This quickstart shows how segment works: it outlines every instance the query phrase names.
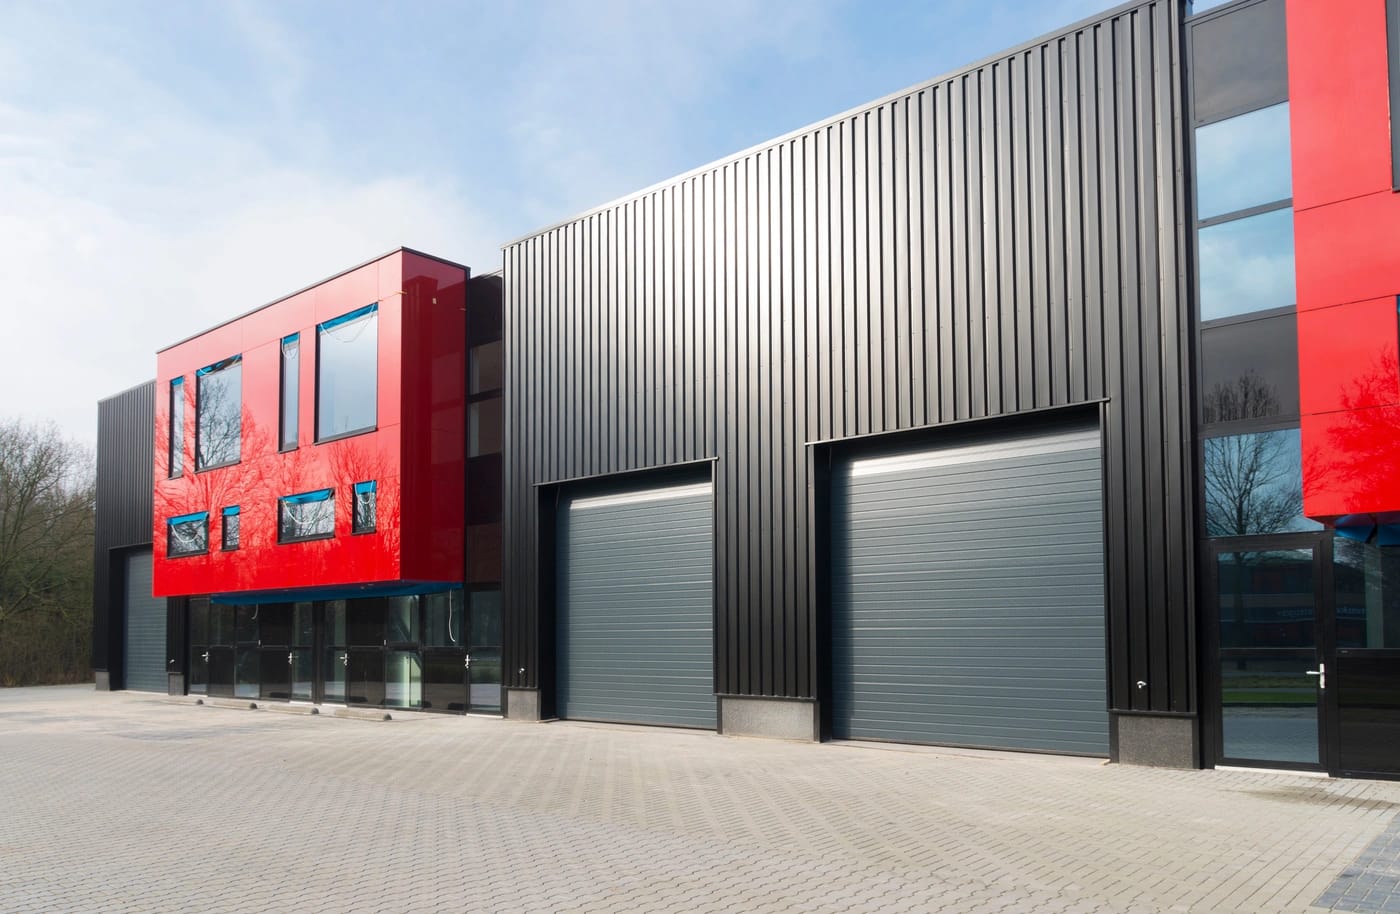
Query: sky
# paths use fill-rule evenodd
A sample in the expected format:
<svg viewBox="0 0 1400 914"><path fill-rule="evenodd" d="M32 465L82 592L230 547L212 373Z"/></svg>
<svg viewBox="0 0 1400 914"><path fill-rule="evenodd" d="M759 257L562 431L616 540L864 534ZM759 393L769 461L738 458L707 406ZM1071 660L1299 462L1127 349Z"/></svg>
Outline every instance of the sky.
<svg viewBox="0 0 1400 914"><path fill-rule="evenodd" d="M155 377L155 350L401 245L468 264L478 274L499 268L501 244L649 185L990 55L1115 5L1112 0L509 0L441 2L136 0L0 0L0 360L0 417L54 422L75 442L96 443L96 401Z"/></svg>

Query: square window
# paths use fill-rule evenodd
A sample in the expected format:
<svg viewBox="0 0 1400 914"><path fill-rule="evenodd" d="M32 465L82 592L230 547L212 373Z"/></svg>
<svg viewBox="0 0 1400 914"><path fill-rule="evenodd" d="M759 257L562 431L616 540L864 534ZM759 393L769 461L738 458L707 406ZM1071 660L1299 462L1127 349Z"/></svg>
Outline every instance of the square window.
<svg viewBox="0 0 1400 914"><path fill-rule="evenodd" d="M235 550L239 548L240 542L240 509L237 505L223 508L222 517L222 533L221 542L223 550Z"/></svg>
<svg viewBox="0 0 1400 914"><path fill-rule="evenodd" d="M280 542L285 543L333 537L334 533L334 496L331 488L282 497L279 501L278 529Z"/></svg>
<svg viewBox="0 0 1400 914"><path fill-rule="evenodd" d="M238 462L241 454L241 355L236 355L196 371L196 471L223 466Z"/></svg>
<svg viewBox="0 0 1400 914"><path fill-rule="evenodd" d="M170 518L168 522L167 556L172 558L206 553L208 549L208 512L199 512Z"/></svg>
<svg viewBox="0 0 1400 914"><path fill-rule="evenodd" d="M1288 199L1292 197L1289 104L1285 102L1198 128L1196 132L1196 177L1197 219L1207 219Z"/></svg>
<svg viewBox="0 0 1400 914"><path fill-rule="evenodd" d="M352 533L357 534L374 532L377 524L377 481L358 482L354 486L354 506L352 524Z"/></svg>
<svg viewBox="0 0 1400 914"><path fill-rule="evenodd" d="M316 437L319 442L375 429L377 421L377 304L373 304L317 325L317 392Z"/></svg>

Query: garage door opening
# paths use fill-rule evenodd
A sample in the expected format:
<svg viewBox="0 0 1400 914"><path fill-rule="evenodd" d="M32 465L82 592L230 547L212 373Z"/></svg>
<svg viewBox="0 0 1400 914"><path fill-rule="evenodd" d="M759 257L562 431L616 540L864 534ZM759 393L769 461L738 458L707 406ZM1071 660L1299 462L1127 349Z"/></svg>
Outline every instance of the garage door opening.
<svg viewBox="0 0 1400 914"><path fill-rule="evenodd" d="M831 486L832 728L835 737L1107 756L1108 751L1101 442L1096 425L1078 425L852 459L834 469Z"/></svg>

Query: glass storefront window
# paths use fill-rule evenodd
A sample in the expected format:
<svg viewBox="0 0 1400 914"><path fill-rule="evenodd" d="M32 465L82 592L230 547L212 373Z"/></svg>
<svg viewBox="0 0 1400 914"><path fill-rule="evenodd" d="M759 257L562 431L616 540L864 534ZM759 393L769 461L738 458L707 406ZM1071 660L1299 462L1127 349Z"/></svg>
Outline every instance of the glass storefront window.
<svg viewBox="0 0 1400 914"><path fill-rule="evenodd" d="M1382 547L1338 537L1334 542L1334 587L1337 647L1342 648L1373 649L1400 649L1400 547Z"/></svg>
<svg viewBox="0 0 1400 914"><path fill-rule="evenodd" d="M1322 526L1303 516L1301 438L1297 428L1276 431L1210 438L1204 441L1204 468L1207 535L1214 537L1251 535L1318 530Z"/></svg>
<svg viewBox="0 0 1400 914"><path fill-rule="evenodd" d="M1294 267L1293 209L1285 208L1203 228L1198 231L1200 294L1200 319L1206 321L1296 304L1296 289Z"/></svg>
<svg viewBox="0 0 1400 914"><path fill-rule="evenodd" d="M426 595L422 599L424 607L424 644L433 647L461 647L465 645L463 593L455 589L450 591Z"/></svg>
<svg viewBox="0 0 1400 914"><path fill-rule="evenodd" d="M420 707L422 703L422 671L420 658L417 651L389 651L386 655L384 693L384 704L389 707L410 708Z"/></svg>
<svg viewBox="0 0 1400 914"><path fill-rule="evenodd" d="M1202 127L1196 130L1197 196L1197 218L1205 219L1291 198L1291 147L1289 131L1289 105L1285 102Z"/></svg>
<svg viewBox="0 0 1400 914"><path fill-rule="evenodd" d="M385 637L388 644L398 644L418 641L419 630L418 617L419 596L414 595L387 598L386 614L387 618L387 631Z"/></svg>

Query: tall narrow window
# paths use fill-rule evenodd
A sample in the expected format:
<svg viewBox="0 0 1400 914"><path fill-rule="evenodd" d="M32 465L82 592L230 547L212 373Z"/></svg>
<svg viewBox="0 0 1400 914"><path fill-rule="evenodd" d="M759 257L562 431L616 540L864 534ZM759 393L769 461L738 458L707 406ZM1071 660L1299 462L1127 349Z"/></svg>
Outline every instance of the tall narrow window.
<svg viewBox="0 0 1400 914"><path fill-rule="evenodd" d="M1400 0L1386 0L1389 92L1391 117L1392 185L1394 189L1400 190L1400 131L1394 122L1400 118Z"/></svg>
<svg viewBox="0 0 1400 914"><path fill-rule="evenodd" d="M316 433L318 442L374 429L377 422L377 304L372 304L317 325L317 398Z"/></svg>
<svg viewBox="0 0 1400 914"><path fill-rule="evenodd" d="M282 339L281 344L281 384L280 439L279 448L284 451L294 449L298 446L299 400L299 334L293 334Z"/></svg>
<svg viewBox="0 0 1400 914"><path fill-rule="evenodd" d="M328 488L284 497L279 500L279 516L278 520L279 542L286 543L334 536L334 505L333 490Z"/></svg>
<svg viewBox="0 0 1400 914"><path fill-rule="evenodd" d="M167 522L168 526L167 556L176 557L202 554L208 551L208 512L199 512L170 518Z"/></svg>
<svg viewBox="0 0 1400 914"><path fill-rule="evenodd" d="M173 478L182 475L184 450L183 443L184 419L184 377L174 379L170 382L169 399L169 428L168 432L169 448L169 476Z"/></svg>
<svg viewBox="0 0 1400 914"><path fill-rule="evenodd" d="M237 463L241 454L241 355L236 355L199 370L196 374L196 471Z"/></svg>
<svg viewBox="0 0 1400 914"><path fill-rule="evenodd" d="M356 534L373 532L376 528L377 520L377 481L367 481L354 483L354 501L352 525L352 533Z"/></svg>
<svg viewBox="0 0 1400 914"><path fill-rule="evenodd" d="M230 506L224 508L222 512L222 530L221 537L223 550L235 550L239 548L240 542L240 506Z"/></svg>

